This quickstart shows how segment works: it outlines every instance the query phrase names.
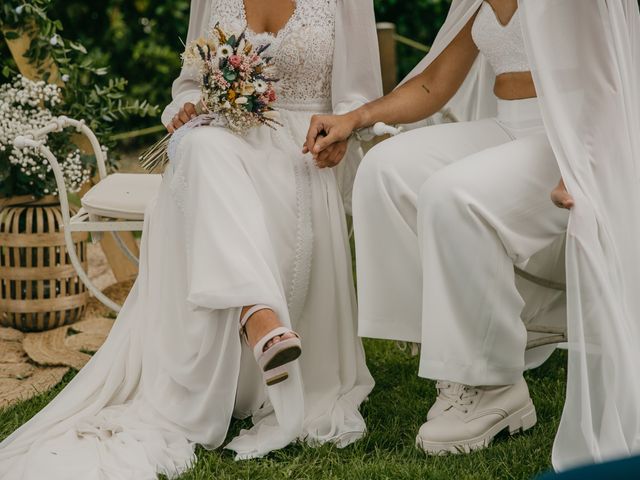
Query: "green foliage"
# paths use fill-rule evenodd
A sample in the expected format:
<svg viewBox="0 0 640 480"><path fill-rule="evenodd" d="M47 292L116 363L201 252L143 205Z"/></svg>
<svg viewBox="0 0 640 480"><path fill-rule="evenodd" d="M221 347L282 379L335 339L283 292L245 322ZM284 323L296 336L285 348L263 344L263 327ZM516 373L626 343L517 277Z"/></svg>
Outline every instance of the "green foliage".
<svg viewBox="0 0 640 480"><path fill-rule="evenodd" d="M84 119L89 127L94 130L103 145L110 147L114 145L110 138L118 122L133 116L139 117L154 116L158 114L158 107L152 105L144 96L134 99L127 95L127 81L123 78L110 76L104 58L94 51L89 52L81 41L67 39L61 35L63 23L51 7L59 3L51 0L38 0L26 3L22 0L4 0L0 9L0 26L7 40L12 40L25 33L29 35L31 41L25 56L36 69L39 76L46 81L50 80L50 65L52 61L57 65L61 81L63 104L56 110L56 114L64 114L75 119ZM20 177L14 175L5 181L3 190L18 194L39 194L32 181L28 183L22 182ZM3 46L2 71L5 82L13 80L18 72L10 55L5 55L6 47ZM85 24L84 32L90 33Z"/></svg>
<svg viewBox="0 0 640 480"><path fill-rule="evenodd" d="M180 70L183 42L186 38L190 4L189 0L165 0L158 2L147 0L94 0L90 2L75 0L63 1L53 0L51 14L61 20L67 30L89 50L89 56L103 65L108 65L112 74L129 80L124 99L131 101L139 100L163 106L170 102L170 87ZM136 119L136 127L143 127L146 123ZM147 124L156 124L158 119L151 119ZM127 125L122 125L119 130L126 130Z"/></svg>
<svg viewBox="0 0 640 480"><path fill-rule="evenodd" d="M427 45L431 45L444 21L452 0L375 0L377 22L391 22L396 24L397 33ZM398 67L399 79L407 74L423 57L424 53L403 45L398 45Z"/></svg>

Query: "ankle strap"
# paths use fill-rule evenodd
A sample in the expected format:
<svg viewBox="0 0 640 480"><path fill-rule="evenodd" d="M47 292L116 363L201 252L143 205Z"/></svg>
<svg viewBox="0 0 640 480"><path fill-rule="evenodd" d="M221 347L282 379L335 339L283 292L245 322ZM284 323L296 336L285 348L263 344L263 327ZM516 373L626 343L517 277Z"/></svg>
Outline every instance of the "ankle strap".
<svg viewBox="0 0 640 480"><path fill-rule="evenodd" d="M243 331L247 322L250 317L257 312L265 309L272 310L272 308L266 305L265 305L257 304L259 305L255 305L248 310L242 317L240 321L240 327Z"/></svg>

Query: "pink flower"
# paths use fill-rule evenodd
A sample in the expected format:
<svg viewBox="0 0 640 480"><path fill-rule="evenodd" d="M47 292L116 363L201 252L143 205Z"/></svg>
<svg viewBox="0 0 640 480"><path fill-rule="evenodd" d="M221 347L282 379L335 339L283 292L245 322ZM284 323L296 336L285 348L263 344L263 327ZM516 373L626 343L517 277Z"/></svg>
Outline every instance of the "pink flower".
<svg viewBox="0 0 640 480"><path fill-rule="evenodd" d="M270 89L267 93L267 95L269 102L273 102L275 101L277 97L275 91L276 90Z"/></svg>
<svg viewBox="0 0 640 480"><path fill-rule="evenodd" d="M229 62L233 67L238 68L242 63L242 59L240 56L236 55L231 55L229 58Z"/></svg>

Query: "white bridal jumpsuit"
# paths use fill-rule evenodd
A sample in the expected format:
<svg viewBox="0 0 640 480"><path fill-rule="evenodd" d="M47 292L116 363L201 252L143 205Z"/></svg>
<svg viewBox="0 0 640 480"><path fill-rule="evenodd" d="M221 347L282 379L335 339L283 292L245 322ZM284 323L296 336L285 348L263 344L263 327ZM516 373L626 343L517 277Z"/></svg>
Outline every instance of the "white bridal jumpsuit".
<svg viewBox="0 0 640 480"><path fill-rule="evenodd" d="M316 168L310 155L301 153L311 114L337 109L331 85L340 84L332 74L335 47L344 51L345 34L356 17L347 12L366 6L352 30L375 47L373 8L365 2L297 0L294 15L277 35L246 33L253 44L271 43L266 53L273 56L281 80L277 85L282 128L259 127L241 137L215 126L178 130L181 138L154 205L148 210L142 239L139 277L102 349L50 405L0 444L0 476L3 480L50 479L154 479L159 472L174 477L193 463L195 443L213 449L224 443L232 416L253 418L254 426L227 444L241 458L258 457L300 438L312 444L331 442L343 447L360 438L367 430L358 408L374 386L356 330L356 307L344 207L338 180L344 180L345 172ZM274 308L283 324L293 327L302 337L303 353L286 382L266 388L251 352L241 341L238 330L241 306L263 303ZM239 32L247 27L242 0L193 1L189 40L202 36L217 22L226 32ZM186 101L197 101L200 88L187 70L174 84L174 101L162 115L165 124ZM379 65L374 61L359 66L375 83L370 94L353 95L351 108L379 95Z"/></svg>
<svg viewBox="0 0 640 480"><path fill-rule="evenodd" d="M525 322L568 325L569 354L566 402L552 454L555 468L640 453L640 383L636 369L640 361L640 194L638 183L640 160L640 12L637 0L518 0L518 18L528 65L533 75L538 100L498 102L492 91L496 73L483 51L448 107L463 123L430 127L401 135L377 147L366 157L356 180L354 201L361 331L363 335L422 342L420 375L474 385L513 384L524 368L542 360L547 352L525 352ZM480 8L491 14L482 0L453 0L446 20L429 53L410 75L409 79L432 64ZM566 270L566 305L563 293L514 281L513 267L526 265L526 269L561 282ZM562 177L576 204L569 213L553 206L548 194Z"/></svg>

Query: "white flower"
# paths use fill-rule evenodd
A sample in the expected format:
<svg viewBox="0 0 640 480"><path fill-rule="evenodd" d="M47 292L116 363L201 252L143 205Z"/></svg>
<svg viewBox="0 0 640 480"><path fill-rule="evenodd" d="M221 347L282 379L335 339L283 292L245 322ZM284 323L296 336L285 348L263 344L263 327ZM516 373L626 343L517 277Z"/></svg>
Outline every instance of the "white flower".
<svg viewBox="0 0 640 480"><path fill-rule="evenodd" d="M70 78L71 77L67 74L63 74L61 78L62 81L64 82L68 82Z"/></svg>
<svg viewBox="0 0 640 480"><path fill-rule="evenodd" d="M239 105L243 105L247 103L248 101L247 97L242 96L237 98L236 97L235 103Z"/></svg>
<svg viewBox="0 0 640 480"><path fill-rule="evenodd" d="M58 37L59 36L55 35L51 37L49 42L52 46L56 46L58 43L59 42Z"/></svg>
<svg viewBox="0 0 640 480"><path fill-rule="evenodd" d="M233 50L231 46L227 45L222 45L218 50L217 54L219 58L226 58L233 54Z"/></svg>
<svg viewBox="0 0 640 480"><path fill-rule="evenodd" d="M253 84L254 87L257 93L261 94L267 91L268 86L266 82L262 80L256 80Z"/></svg>
<svg viewBox="0 0 640 480"><path fill-rule="evenodd" d="M15 8L15 12L19 15L23 12L24 8L24 5L19 5L19 6Z"/></svg>

